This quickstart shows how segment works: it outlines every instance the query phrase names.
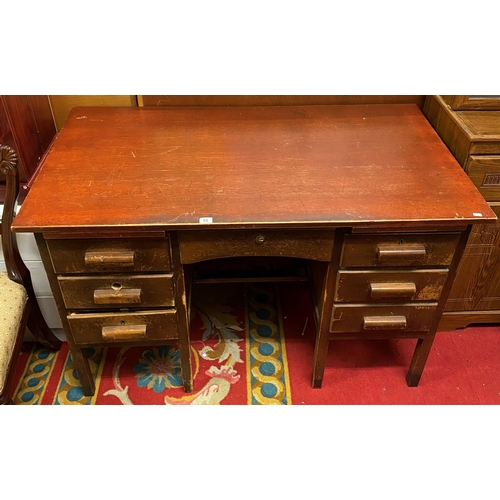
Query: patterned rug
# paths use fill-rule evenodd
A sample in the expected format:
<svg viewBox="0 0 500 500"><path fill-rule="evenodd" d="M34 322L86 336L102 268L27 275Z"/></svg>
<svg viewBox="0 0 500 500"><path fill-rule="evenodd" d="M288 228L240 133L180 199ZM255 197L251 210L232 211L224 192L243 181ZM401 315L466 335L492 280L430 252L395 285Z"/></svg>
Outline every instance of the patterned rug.
<svg viewBox="0 0 500 500"><path fill-rule="evenodd" d="M177 346L86 349L96 381L96 391L93 397L84 397L65 342L59 353L27 344L20 356L12 386L12 397L16 405L270 405L445 404L500 404L500 379L497 368L500 357L500 325L472 327L456 331L438 333L418 388L408 388L404 379L415 347L415 340L347 341L330 342L322 389L311 389L311 380L315 333L312 304L306 282L267 284L200 285L192 297L191 350L194 379L194 391L186 395L181 386L180 356Z"/></svg>
<svg viewBox="0 0 500 500"><path fill-rule="evenodd" d="M96 391L94 397L84 397L66 343L59 353L31 345L25 347L18 365L18 381L13 397L15 404L128 404L202 405L227 404L291 404L291 394L286 361L286 350L280 321L278 297L273 284L248 285L203 286L193 298L191 335L192 341L191 349L194 378L194 391L187 395L182 388L180 353L176 346L85 349L96 381Z"/></svg>

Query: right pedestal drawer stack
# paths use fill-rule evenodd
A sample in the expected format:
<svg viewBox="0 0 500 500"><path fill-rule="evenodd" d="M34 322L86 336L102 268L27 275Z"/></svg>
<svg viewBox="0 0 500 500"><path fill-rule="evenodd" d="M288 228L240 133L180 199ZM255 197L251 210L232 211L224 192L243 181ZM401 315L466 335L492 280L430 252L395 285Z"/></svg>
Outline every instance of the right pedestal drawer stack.
<svg viewBox="0 0 500 500"><path fill-rule="evenodd" d="M426 332L432 329L432 323L459 239L460 233L439 233L435 234L346 234L337 279L330 332L346 334L358 332L365 338L380 336L380 331L392 330L398 332L397 336L413 338L426 335L415 332Z"/></svg>
<svg viewBox="0 0 500 500"><path fill-rule="evenodd" d="M468 233L452 232L420 232L419 228L408 229L406 233L367 233L363 231L339 230L336 236L336 247L333 253L331 271L334 283L334 291L327 334L321 327L316 346L313 387L321 387L325 356L329 340L399 339L418 339L406 378L408 386L417 386L423 371L450 288Z"/></svg>
<svg viewBox="0 0 500 500"><path fill-rule="evenodd" d="M427 96L424 108L424 113L436 131L474 183L496 214L500 216L500 96ZM485 323L500 322L500 222L493 225L476 224L473 227L438 329L444 331L464 327L472 323Z"/></svg>

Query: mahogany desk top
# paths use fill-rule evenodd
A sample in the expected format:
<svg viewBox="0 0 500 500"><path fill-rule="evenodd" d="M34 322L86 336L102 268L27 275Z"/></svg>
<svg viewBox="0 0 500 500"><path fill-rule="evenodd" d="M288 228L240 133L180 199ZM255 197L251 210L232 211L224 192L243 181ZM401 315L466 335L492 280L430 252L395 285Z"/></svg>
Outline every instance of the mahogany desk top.
<svg viewBox="0 0 500 500"><path fill-rule="evenodd" d="M46 232L86 229L187 229L200 228L200 217L211 217L213 222L202 228L314 227L408 225L430 221L453 225L497 219L495 215L417 107L413 105L355 105L240 107L125 108L87 107L74 108L48 153L13 225L15 232Z"/></svg>

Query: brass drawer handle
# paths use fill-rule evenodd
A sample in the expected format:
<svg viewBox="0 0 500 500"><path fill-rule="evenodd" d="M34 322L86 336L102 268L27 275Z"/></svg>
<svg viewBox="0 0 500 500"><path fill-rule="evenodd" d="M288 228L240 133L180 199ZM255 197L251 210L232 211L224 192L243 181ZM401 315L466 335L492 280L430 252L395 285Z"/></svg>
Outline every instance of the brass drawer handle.
<svg viewBox="0 0 500 500"><path fill-rule="evenodd" d="M136 289L128 289L118 288L113 285L111 289L100 289L94 290L94 294L93 296L95 304L103 305L110 304L141 304L141 294L142 290L140 288Z"/></svg>
<svg viewBox="0 0 500 500"><path fill-rule="evenodd" d="M105 266L132 267L134 266L134 259L135 251L106 251L102 252L96 251L87 251L85 254L85 265L92 266L97 266L101 265Z"/></svg>
<svg viewBox="0 0 500 500"><path fill-rule="evenodd" d="M416 292L416 284L410 282L408 283L370 283L370 294L372 298L380 298L403 297L412 297Z"/></svg>
<svg viewBox="0 0 500 500"><path fill-rule="evenodd" d="M405 329L407 325L407 321L405 316L365 316L363 319L363 330L392 330L396 329L401 330Z"/></svg>
<svg viewBox="0 0 500 500"><path fill-rule="evenodd" d="M261 244L264 243L265 239L265 236L261 234L260 234L256 236L255 241L257 244Z"/></svg>
<svg viewBox="0 0 500 500"><path fill-rule="evenodd" d="M377 257L380 262L386 262L402 260L420 260L425 258L426 254L426 249L424 245L420 244L410 244L400 245L392 244L390 245L379 245L377 248Z"/></svg>
<svg viewBox="0 0 500 500"><path fill-rule="evenodd" d="M145 339L147 335L146 332L147 328L146 325L122 325L120 326L112 326L102 327L102 338L105 340L138 340Z"/></svg>

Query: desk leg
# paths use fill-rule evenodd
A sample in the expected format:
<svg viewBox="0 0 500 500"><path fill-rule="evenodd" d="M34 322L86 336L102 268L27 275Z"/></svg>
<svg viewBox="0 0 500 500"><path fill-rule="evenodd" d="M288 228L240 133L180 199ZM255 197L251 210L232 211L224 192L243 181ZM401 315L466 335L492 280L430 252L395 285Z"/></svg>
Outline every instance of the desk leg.
<svg viewBox="0 0 500 500"><path fill-rule="evenodd" d="M447 280L442 290L438 305L436 309L435 318L429 332L423 339L418 339L417 343L406 379L408 387L414 387L418 386L422 373L433 343L451 288L457 272L458 267L466 246L472 227L470 224L464 232L463 230L458 243L449 269Z"/></svg>
<svg viewBox="0 0 500 500"><path fill-rule="evenodd" d="M191 362L189 320L186 285L184 269L180 259L180 254L177 234L171 233L170 237L172 248L172 264L175 283L175 301L177 312L177 316L179 335L179 341L183 384L185 392L192 392L193 388L193 379Z"/></svg>
<svg viewBox="0 0 500 500"><path fill-rule="evenodd" d="M321 325L318 330L315 347L314 357L313 364L313 369L312 388L321 388L322 384L327 355L328 351L329 341L329 333L328 328L324 329Z"/></svg>
<svg viewBox="0 0 500 500"><path fill-rule="evenodd" d="M330 327L332 310L334 301L335 283L342 246L343 236L343 231L338 230L335 237L336 239L331 260L328 265L322 288L321 296L314 299L318 302L319 317L317 323L317 333L313 363L312 387L321 389L328 350L330 335Z"/></svg>
<svg viewBox="0 0 500 500"><path fill-rule="evenodd" d="M87 357L81 348L73 343L67 335L68 345L74 366L77 372L79 381L82 388L82 391L85 396L93 396L95 391L95 384L93 376L91 372L90 365Z"/></svg>
<svg viewBox="0 0 500 500"><path fill-rule="evenodd" d="M418 339L417 344L412 359L409 370L406 377L407 385L410 387L417 387L429 354L435 337L435 332L429 334L423 339Z"/></svg>

